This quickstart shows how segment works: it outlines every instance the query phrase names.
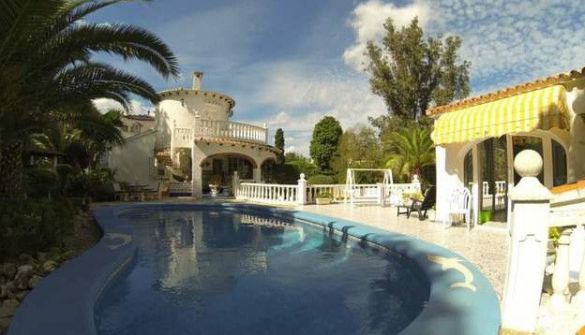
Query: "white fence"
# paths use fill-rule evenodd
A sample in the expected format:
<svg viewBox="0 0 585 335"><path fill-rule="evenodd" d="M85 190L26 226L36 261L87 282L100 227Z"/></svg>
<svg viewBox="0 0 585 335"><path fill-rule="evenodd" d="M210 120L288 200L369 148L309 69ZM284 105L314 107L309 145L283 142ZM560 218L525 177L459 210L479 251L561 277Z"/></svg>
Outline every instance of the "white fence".
<svg viewBox="0 0 585 335"><path fill-rule="evenodd" d="M307 185L303 174L296 185L265 184L259 183L241 182L236 174L233 179L233 188L236 199L268 203L297 204L302 205L315 203L320 194L327 193L329 198L333 201L346 201L349 197L349 192L353 192L354 199L361 203L366 202L382 204L390 203L391 197L402 197L402 194L406 192L411 193L420 192L420 184L417 179L414 183L382 185L384 184L368 184L354 185L350 191L346 190L346 184L337 184Z"/></svg>
<svg viewBox="0 0 585 335"><path fill-rule="evenodd" d="M263 127L242 123L223 120L205 120L197 119L194 123L195 136L202 136L218 138L224 138L238 140L243 140L263 144L267 144L267 129Z"/></svg>
<svg viewBox="0 0 585 335"><path fill-rule="evenodd" d="M190 182L171 182L169 185L169 194L176 195L188 195L192 194L192 183Z"/></svg>
<svg viewBox="0 0 585 335"><path fill-rule="evenodd" d="M267 128L249 124L242 123L223 120L208 120L194 119L193 128L179 127L175 127L173 131L172 144L172 148L187 147L191 147L194 137L203 137L227 139L238 140L262 144L267 144L268 139L267 136L268 132Z"/></svg>
<svg viewBox="0 0 585 335"><path fill-rule="evenodd" d="M235 193L236 199L242 199L251 200L259 202L273 203L294 204L298 203L298 185L292 185L266 184L256 183L240 183Z"/></svg>

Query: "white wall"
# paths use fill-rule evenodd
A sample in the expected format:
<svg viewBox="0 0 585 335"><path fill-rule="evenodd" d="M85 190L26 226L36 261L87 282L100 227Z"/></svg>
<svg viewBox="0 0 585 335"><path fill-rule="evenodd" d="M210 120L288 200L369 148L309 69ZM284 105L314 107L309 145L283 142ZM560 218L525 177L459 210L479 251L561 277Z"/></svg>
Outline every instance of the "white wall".
<svg viewBox="0 0 585 335"><path fill-rule="evenodd" d="M216 93L203 91L184 90L180 90L173 93L162 93L162 100L155 111L157 120L157 129L158 133L157 140L157 148L170 147L171 132L174 127L183 128L193 128L194 117L198 114L200 119L209 120L228 120L231 114L231 105L225 100L225 96Z"/></svg>
<svg viewBox="0 0 585 335"><path fill-rule="evenodd" d="M448 220L449 203L452 192L457 188L463 186L464 174L464 165L463 165L465 154L470 146L460 143L456 143L448 145L436 147L436 184L437 189L436 202L436 221L445 222Z"/></svg>
<svg viewBox="0 0 585 335"><path fill-rule="evenodd" d="M116 146L110 152L108 159L108 167L116 171L115 176L116 180L121 182L145 184L155 188L159 182L158 178L151 176L151 168L154 169L153 165L153 151L155 139L155 131L148 131L133 137L126 139L126 143L122 146Z"/></svg>

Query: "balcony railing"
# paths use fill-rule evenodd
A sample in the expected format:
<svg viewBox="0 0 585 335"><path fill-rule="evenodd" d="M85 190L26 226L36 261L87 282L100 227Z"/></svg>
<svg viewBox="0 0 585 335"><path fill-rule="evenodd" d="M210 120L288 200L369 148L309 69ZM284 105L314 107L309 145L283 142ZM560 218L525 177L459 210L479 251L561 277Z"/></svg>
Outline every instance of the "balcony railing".
<svg viewBox="0 0 585 335"><path fill-rule="evenodd" d="M195 136L230 139L265 144L267 143L267 129L263 127L242 123L223 120L206 120L196 119L193 127Z"/></svg>

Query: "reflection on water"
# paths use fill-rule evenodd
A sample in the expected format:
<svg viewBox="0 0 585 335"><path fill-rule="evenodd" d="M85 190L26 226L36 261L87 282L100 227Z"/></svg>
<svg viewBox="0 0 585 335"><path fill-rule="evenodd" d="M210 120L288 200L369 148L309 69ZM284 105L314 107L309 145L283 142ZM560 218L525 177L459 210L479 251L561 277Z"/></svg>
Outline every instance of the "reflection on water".
<svg viewBox="0 0 585 335"><path fill-rule="evenodd" d="M124 217L133 223L138 251L135 264L105 291L96 308L96 323L99 334L313 334L398 333L420 312L429 289L423 275L408 261L400 257L361 247L350 240L345 241L316 227L246 214L203 210L186 211L149 209L127 213Z"/></svg>

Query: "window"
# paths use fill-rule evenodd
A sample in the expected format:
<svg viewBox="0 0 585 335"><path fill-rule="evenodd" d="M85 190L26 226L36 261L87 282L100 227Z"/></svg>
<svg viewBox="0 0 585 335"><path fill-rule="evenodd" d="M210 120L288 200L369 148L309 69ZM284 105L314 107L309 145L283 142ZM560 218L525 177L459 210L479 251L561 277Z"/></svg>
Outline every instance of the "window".
<svg viewBox="0 0 585 335"><path fill-rule="evenodd" d="M562 185L567 183L567 160L566 153L564 148L561 144L554 140L552 140L552 147L553 169L553 186L557 186Z"/></svg>
<svg viewBox="0 0 585 335"><path fill-rule="evenodd" d="M135 123L131 128L131 132L136 133L140 133L140 131L141 125L137 123Z"/></svg>

